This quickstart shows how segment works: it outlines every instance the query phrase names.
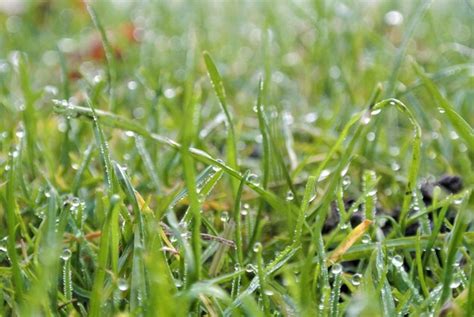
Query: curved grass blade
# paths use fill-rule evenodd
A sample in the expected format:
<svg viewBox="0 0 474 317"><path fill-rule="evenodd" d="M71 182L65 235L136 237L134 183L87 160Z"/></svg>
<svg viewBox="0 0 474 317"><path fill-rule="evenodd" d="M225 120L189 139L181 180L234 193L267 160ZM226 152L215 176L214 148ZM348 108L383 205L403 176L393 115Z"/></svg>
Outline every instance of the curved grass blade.
<svg viewBox="0 0 474 317"><path fill-rule="evenodd" d="M99 19L97 13L90 3L86 2L85 4L88 12L94 25L99 32L100 33L101 41L105 53L106 69L106 78L108 87L109 101L109 110L113 112L115 109L115 93L114 89L115 83L116 73L115 69L113 52L111 46L104 28Z"/></svg>
<svg viewBox="0 0 474 317"><path fill-rule="evenodd" d="M226 100L225 90L223 84L222 79L214 62L212 58L209 53L205 51L203 54L208 73L210 79L215 92L218 98L221 107L226 117L227 141L227 159L230 167L238 171L237 152L237 148L236 144L235 131L231 115ZM238 185L236 180L232 178L232 184L234 191L235 195L237 188Z"/></svg>
<svg viewBox="0 0 474 317"><path fill-rule="evenodd" d="M464 139L469 146L468 147L472 152L474 148L474 131L472 127L455 111L453 107L441 93L432 81L425 73L421 67L415 63L413 63L414 68L416 72L421 78L424 85L427 89L430 94L437 103L443 110L446 116L460 137Z"/></svg>
<svg viewBox="0 0 474 317"><path fill-rule="evenodd" d="M437 305L437 308L440 309L442 305L446 302L451 293L450 285L452 281L454 269L454 263L456 255L459 251L459 247L465 237L467 228L472 220L472 215L469 215L470 210L468 207L468 203L471 191L469 193L463 201L461 205L457 214L455 222L454 227L451 232L447 252L446 259L444 264L443 281L443 287L440 298Z"/></svg>
<svg viewBox="0 0 474 317"><path fill-rule="evenodd" d="M171 139L148 131L148 130L138 123L123 117L104 111L98 110L94 110L96 117L101 119L101 123L109 126L115 128L132 131L144 137L177 150L179 150L183 145ZM191 155L197 160L203 163L212 165L221 168L224 172L238 181L242 180L242 176L240 172L226 164L220 160L214 158L206 152L196 148L190 147L189 150ZM247 186L262 197L273 207L278 209L285 204L283 200L272 193L252 183L247 180L245 180ZM55 110L60 113L69 113L73 112L77 115L82 116L93 120L94 117L90 108L88 108L72 105L67 106L58 101L54 101L55 105Z"/></svg>

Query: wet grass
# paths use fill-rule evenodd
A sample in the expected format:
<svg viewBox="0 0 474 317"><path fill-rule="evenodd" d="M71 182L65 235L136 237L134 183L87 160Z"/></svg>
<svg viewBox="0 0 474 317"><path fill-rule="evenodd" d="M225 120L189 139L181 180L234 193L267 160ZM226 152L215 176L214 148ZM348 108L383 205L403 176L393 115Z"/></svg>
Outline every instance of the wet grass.
<svg viewBox="0 0 474 317"><path fill-rule="evenodd" d="M0 315L127 315L168 316L197 315L301 316L471 316L474 311L474 207L472 200L474 142L473 91L472 5L467 1L301 2L191 2L116 4L99 1L87 6L64 2L30 3L14 14L0 13L0 102Z"/></svg>

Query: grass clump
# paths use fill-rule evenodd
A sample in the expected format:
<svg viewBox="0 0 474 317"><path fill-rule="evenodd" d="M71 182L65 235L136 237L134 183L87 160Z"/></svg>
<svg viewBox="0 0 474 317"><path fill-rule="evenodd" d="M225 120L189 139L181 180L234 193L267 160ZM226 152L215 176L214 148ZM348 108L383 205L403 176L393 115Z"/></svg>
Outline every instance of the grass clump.
<svg viewBox="0 0 474 317"><path fill-rule="evenodd" d="M1 5L0 53L0 315L22 315L241 316L413 316L428 315L471 316L474 312L472 161L474 154L471 25L472 7L467 1L377 2L222 2L122 3L102 1L87 3L50 2Z"/></svg>

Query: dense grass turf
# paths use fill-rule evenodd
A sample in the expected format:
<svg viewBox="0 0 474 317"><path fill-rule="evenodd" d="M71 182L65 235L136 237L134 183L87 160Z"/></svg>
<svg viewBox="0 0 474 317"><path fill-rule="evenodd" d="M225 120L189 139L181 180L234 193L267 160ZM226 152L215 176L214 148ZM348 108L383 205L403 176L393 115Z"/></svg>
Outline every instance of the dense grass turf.
<svg viewBox="0 0 474 317"><path fill-rule="evenodd" d="M296 1L170 1L98 1L87 7L79 1L49 1L25 3L17 8L13 0L1 3L0 25L0 316L58 315L209 316L396 316L474 316L474 205L472 200L474 143L473 1Z"/></svg>

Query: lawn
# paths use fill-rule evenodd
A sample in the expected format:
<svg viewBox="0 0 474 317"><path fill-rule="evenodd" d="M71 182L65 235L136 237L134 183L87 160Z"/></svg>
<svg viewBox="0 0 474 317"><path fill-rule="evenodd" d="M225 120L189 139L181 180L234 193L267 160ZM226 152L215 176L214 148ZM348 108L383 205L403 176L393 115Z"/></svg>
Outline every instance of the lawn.
<svg viewBox="0 0 474 317"><path fill-rule="evenodd" d="M474 201L471 195L474 182L474 5L471 0L251 1L214 0L164 1L36 1L2 0L0 10L0 316L474 316Z"/></svg>

